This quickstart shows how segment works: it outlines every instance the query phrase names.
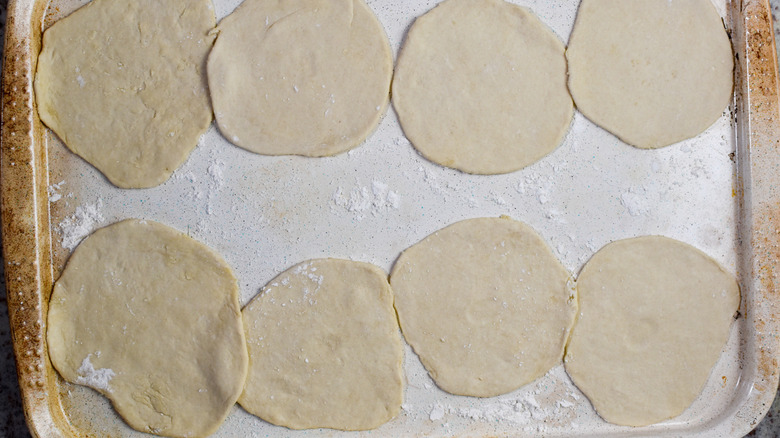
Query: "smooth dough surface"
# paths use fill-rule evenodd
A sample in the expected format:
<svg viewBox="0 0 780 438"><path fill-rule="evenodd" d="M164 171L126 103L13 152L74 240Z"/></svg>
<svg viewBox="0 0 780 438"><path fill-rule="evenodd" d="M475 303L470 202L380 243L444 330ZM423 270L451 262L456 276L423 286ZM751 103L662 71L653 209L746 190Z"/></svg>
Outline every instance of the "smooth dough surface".
<svg viewBox="0 0 780 438"><path fill-rule="evenodd" d="M161 184L183 163L212 119L205 72L206 58L214 37L206 35L215 25L214 9L210 0L137 0L129 1L95 0L56 23L44 33L42 51L39 57L35 86L39 114L43 122L61 138L69 149L97 168L116 186L124 188L146 188Z"/></svg>
<svg viewBox="0 0 780 438"><path fill-rule="evenodd" d="M380 23L363 0L247 0L218 25L219 35L208 60L208 78L217 122L221 132L234 144L257 153L269 155L299 155L316 157L334 155L352 148L361 143L377 125L388 104L393 59L388 40Z"/></svg>
<svg viewBox="0 0 780 438"><path fill-rule="evenodd" d="M495 174L511 172L536 162L558 146L567 130L573 113L573 104L566 85L566 64L563 44L536 16L526 9L500 0L446 0L415 21L409 32L399 57L392 88L393 102L405 134L422 155L438 164L475 174Z"/></svg>
<svg viewBox="0 0 780 438"><path fill-rule="evenodd" d="M659 422L679 415L698 397L729 336L730 327L739 306L740 294L735 278L704 253L685 243L659 236L647 236L613 242L596 253L581 271L577 284L580 307L579 318L572 331L565 360L566 369L574 382L587 396L603 419L616 424L638 426Z"/></svg>
<svg viewBox="0 0 780 438"><path fill-rule="evenodd" d="M510 392L542 376L562 359L564 346L575 317L577 306L573 290L568 285L570 275L553 254L543 239L525 224L506 218L481 218L458 222L435 233L403 252L392 271L391 282L395 297L395 304L404 336L440 388L453 394L488 397Z"/></svg>
<svg viewBox="0 0 780 438"><path fill-rule="evenodd" d="M569 62L569 87L578 109L591 120L633 146L641 148L659 148L693 137L704 131L717 120L732 99L733 79L733 56L730 42L719 15L709 0L582 0L566 54Z"/></svg>
<svg viewBox="0 0 780 438"><path fill-rule="evenodd" d="M240 395L246 375L248 359L238 297L238 283L223 259L202 244L175 230L151 221L127 220L98 230L77 247L55 285L49 307L47 332L49 353L54 366L67 381L90 386L109 398L117 411L133 428L144 432L177 437L210 435L219 427Z"/></svg>
<svg viewBox="0 0 780 438"><path fill-rule="evenodd" d="M272 280L243 310L250 358L250 367L244 391L239 400L243 408L271 423L294 429L325 428L345 430L363 430L377 427L399 414L403 396L402 370L403 348L386 273L371 264L334 259L318 259L296 265Z"/></svg>

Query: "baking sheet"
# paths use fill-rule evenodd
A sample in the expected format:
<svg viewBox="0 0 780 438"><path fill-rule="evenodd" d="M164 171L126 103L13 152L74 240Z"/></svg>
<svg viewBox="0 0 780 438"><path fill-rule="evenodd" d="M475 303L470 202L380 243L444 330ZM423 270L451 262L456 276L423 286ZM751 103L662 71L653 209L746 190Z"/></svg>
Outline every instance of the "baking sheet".
<svg viewBox="0 0 780 438"><path fill-rule="evenodd" d="M242 304L246 304L266 282L291 265L310 258L335 257L371 262L388 271L400 252L440 228L464 218L507 215L532 225L546 240L567 268L576 274L593 253L613 240L657 233L684 241L706 252L739 277L743 292L742 318L735 322L728 345L700 398L679 418L644 428L618 427L601 421L585 397L574 387L560 364L536 382L507 395L488 399L453 396L438 390L411 349L406 347L405 370L408 381L401 415L374 431L348 435L437 435L620 436L665 435L739 436L755 425L771 403L777 383L776 364L760 360L761 352L776 353L776 339L765 339L776 328L760 302L777 289L775 272L757 273L755 267L776 255L756 256L756 224L764 215L759 204L779 205L774 191L761 192L779 177L758 184L755 178L773 158L760 156L763 143L773 148L778 134L759 123L751 111L759 96L772 95L755 116L777 117L777 78L775 70L756 95L745 72L754 66L739 61L735 102L711 128L696 138L659 150L639 150L626 145L576 113L563 144L540 162L508 175L474 176L441 167L422 158L405 139L392 108L366 142L351 152L328 158L268 157L252 154L229 144L212 124L187 161L167 183L153 189L125 190L115 188L96 170L67 150L55 135L42 129L37 140L32 119L29 136L38 171L32 211L42 230L34 238L41 249L37 297L41 302L37 342L41 342L50 280L57 277L71 249L92 229L130 217L156 220L179 229L221 253L234 269L240 283ZM106 399L89 389L59 381L47 363L43 382L22 390L44 398L50 413L27 412L34 421L56 423L63 412L73 426L50 426L64 436L142 436L122 423ZM396 56L410 23L439 2L368 0L385 28ZM268 424L236 407L215 436L330 436L338 433L330 430L292 431ZM578 1L513 0L531 9L565 42L574 22ZM740 40L742 18L768 7L765 2L732 3L720 0L714 2L734 37L735 51L759 62L768 55L748 52L750 37ZM45 12L44 27L87 2L82 0L54 0ZM2 171L15 164L8 152L7 103L4 112ZM215 0L218 20L231 12L241 1ZM7 226L7 172L4 176L3 233ZM768 234L763 249L777 248L777 238ZM759 43L773 46L770 21L768 39ZM34 8L46 2L20 2Z"/></svg>

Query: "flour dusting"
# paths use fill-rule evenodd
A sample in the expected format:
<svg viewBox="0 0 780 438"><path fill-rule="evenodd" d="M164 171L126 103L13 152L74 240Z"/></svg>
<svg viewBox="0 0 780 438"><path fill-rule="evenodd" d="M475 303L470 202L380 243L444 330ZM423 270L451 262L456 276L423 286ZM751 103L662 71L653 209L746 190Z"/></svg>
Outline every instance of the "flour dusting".
<svg viewBox="0 0 780 438"><path fill-rule="evenodd" d="M73 214L64 218L56 227L61 236L61 243L62 247L72 251L79 243L105 220L101 212L103 205L102 199L99 199L95 204L85 204L77 207Z"/></svg>
<svg viewBox="0 0 780 438"><path fill-rule="evenodd" d="M59 193L62 187L65 183L64 179L58 183L47 186L48 194L48 198L51 203L55 202L61 199L62 197L61 193Z"/></svg>
<svg viewBox="0 0 780 438"><path fill-rule="evenodd" d="M637 188L632 186L628 191L624 192L620 195L620 202L631 216L638 216L647 213L649 209L646 189L642 187Z"/></svg>
<svg viewBox="0 0 780 438"><path fill-rule="evenodd" d="M214 182L214 187L216 191L220 190L224 185L225 179L223 170L226 164L221 160L217 159L209 163L207 171L210 176Z"/></svg>
<svg viewBox="0 0 780 438"><path fill-rule="evenodd" d="M440 420L444 417L445 413L445 410L443 406L439 404L436 404L431 411L429 415L429 419L432 421L436 421Z"/></svg>
<svg viewBox="0 0 780 438"><path fill-rule="evenodd" d="M81 366L77 369L78 377L76 383L89 386L96 389L101 389L108 392L112 392L109 384L111 380L117 374L111 369L105 368L95 369L90 360L92 354L88 354L82 362ZM99 357L99 351L95 354Z"/></svg>
<svg viewBox="0 0 780 438"><path fill-rule="evenodd" d="M451 399L449 403L444 401L437 401L431 404L421 406L423 418L437 423L446 428L451 423L473 422L477 423L503 425L517 431L521 430L528 434L543 434L556 429L570 430L580 427L575 422L581 397L564 372L562 367L556 367L539 380L531 387L519 393L505 395L491 398L468 401L460 399ZM415 406L407 403L402 407L407 415L414 416Z"/></svg>
<svg viewBox="0 0 780 438"><path fill-rule="evenodd" d="M378 180L373 180L370 187L366 186L356 186L352 188L347 193L342 186L338 186L331 197L333 211L337 206L348 212L357 214L357 220L362 220L368 212L374 216L391 209L399 209L401 200L400 196L396 191L390 190L388 184Z"/></svg>

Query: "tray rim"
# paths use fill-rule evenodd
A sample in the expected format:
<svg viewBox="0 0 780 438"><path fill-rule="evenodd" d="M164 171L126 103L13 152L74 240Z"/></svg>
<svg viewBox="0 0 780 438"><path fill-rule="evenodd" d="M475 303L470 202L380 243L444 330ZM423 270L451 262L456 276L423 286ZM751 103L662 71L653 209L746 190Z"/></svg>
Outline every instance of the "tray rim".
<svg viewBox="0 0 780 438"><path fill-rule="evenodd" d="M85 435L70 425L60 403L57 375L49 360L45 339L48 300L53 282L52 255L48 195L47 149L44 142L45 129L37 115L33 92L33 77L40 48L43 19L49 0L9 0L3 58L3 102L0 115L0 216L10 325L23 408L30 433L37 437L76 437ZM732 39L737 52L736 79L737 143L748 159L737 161L738 233L741 254L739 269L743 286L753 292L744 295L741 309L746 322L756 330L747 347L756 356L743 359L754 375L753 384L731 417L714 425L708 432L724 436L742 436L757 425L769 409L778 386L778 370L780 314L775 309L780 289L780 189L773 183L780 180L780 110L777 59L769 0L739 0L732 3L733 24Z"/></svg>

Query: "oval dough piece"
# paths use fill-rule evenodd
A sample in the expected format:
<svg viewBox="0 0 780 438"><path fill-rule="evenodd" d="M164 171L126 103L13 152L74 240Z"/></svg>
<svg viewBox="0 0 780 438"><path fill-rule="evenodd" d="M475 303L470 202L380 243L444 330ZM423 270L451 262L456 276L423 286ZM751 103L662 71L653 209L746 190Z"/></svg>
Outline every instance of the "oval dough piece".
<svg viewBox="0 0 780 438"><path fill-rule="evenodd" d="M208 61L208 77L217 122L222 133L234 144L257 153L269 155L299 155L316 157L334 155L352 148L361 143L377 125L387 106L392 72L392 55L387 38L381 25L367 5L361 0L247 0L218 25L219 35Z"/></svg>
<svg viewBox="0 0 780 438"><path fill-rule="evenodd" d="M175 230L151 221L128 220L97 230L76 248L54 288L48 312L48 348L53 365L67 381L92 387L110 399L115 409L133 428L144 432L177 437L210 435L219 427L240 395L246 375L248 358L240 312L237 282L226 262L204 245Z"/></svg>
<svg viewBox="0 0 780 438"><path fill-rule="evenodd" d="M323 428L346 430L364 430L378 427L398 414L403 399L402 372L403 350L391 292L385 273L375 266L365 263L333 259L319 259L302 263L289 269L274 279L244 308L243 313L251 364L244 391L239 400L242 407L269 422L294 429Z"/></svg>
<svg viewBox="0 0 780 438"><path fill-rule="evenodd" d="M704 131L717 120L732 99L733 77L733 56L730 42L719 15L709 0L582 0L566 54L569 62L569 87L578 109L591 120L633 146L645 149L663 147L695 136Z"/></svg>
<svg viewBox="0 0 780 438"><path fill-rule="evenodd" d="M124 188L146 188L162 184L185 160L211 122L212 116L205 75L205 61L214 39L206 34L216 25L211 0L137 0L129 1L95 0L55 24L43 34L43 49L39 57L35 86L38 109L42 121L62 139L69 149L97 168L116 186Z"/></svg>
<svg viewBox="0 0 780 438"><path fill-rule="evenodd" d="M527 9L500 0L446 0L414 22L399 57L393 84L393 102L405 134L422 155L438 164L475 174L495 174L511 172L536 162L558 146L567 130L573 113L573 104L566 85L566 64L563 45L553 33Z"/></svg>
<svg viewBox="0 0 780 438"><path fill-rule="evenodd" d="M488 397L510 392L542 376L562 359L564 346L576 314L576 301L567 283L570 276L538 234L525 224L506 218L482 218L458 222L435 233L403 252L392 271L391 282L395 296L395 303L403 334L439 387L452 394Z"/></svg>
<svg viewBox="0 0 780 438"><path fill-rule="evenodd" d="M572 331L565 360L566 370L576 385L587 395L599 414L607 421L620 425L640 426L659 422L679 415L698 397L729 336L729 330L740 301L739 289L735 278L702 252L682 242L659 236L649 236L613 242L596 253L584 267L577 281L580 309L579 318Z"/></svg>

